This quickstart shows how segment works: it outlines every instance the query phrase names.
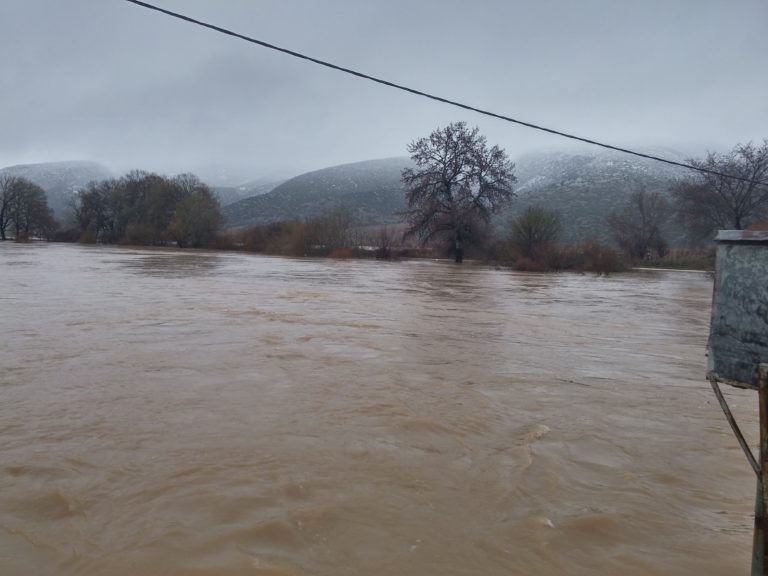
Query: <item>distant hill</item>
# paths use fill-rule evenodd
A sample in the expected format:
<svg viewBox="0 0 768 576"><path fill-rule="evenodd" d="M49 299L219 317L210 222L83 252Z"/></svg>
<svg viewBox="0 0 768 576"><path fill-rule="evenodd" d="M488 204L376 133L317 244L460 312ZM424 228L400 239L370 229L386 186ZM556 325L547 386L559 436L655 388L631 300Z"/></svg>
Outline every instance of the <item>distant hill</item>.
<svg viewBox="0 0 768 576"><path fill-rule="evenodd" d="M286 180L257 179L236 187L230 186L215 186L213 189L222 206L226 206L244 199L268 193Z"/></svg>
<svg viewBox="0 0 768 576"><path fill-rule="evenodd" d="M577 151L560 151L529 154L515 160L517 180L515 188L517 196L512 205L496 217L496 225L503 230L508 226L509 220L522 212L528 205L539 204L560 214L563 226L563 242L574 242L592 238L611 240L607 220L612 211L621 210L633 192L643 190L667 194L675 180L686 174L685 170L653 161L611 151L586 149ZM312 217L339 206L345 206L355 214L361 224L391 223L397 221L396 213L404 208L404 189L400 179L402 169L411 164L407 156L336 166L303 174L288 180L267 193L225 206L224 214L229 227L245 227L259 223ZM678 160L683 158L673 150L648 150L648 152ZM680 242L680 233L676 232L671 239Z"/></svg>
<svg viewBox="0 0 768 576"><path fill-rule="evenodd" d="M373 224L397 221L396 212L404 209L404 190L400 180L401 170L410 164L409 158L388 158L335 166L303 174L286 181L267 193L242 200L224 207L223 211L228 227L245 227L257 224L283 220L301 219L316 216L342 206L352 211L360 224Z"/></svg>
<svg viewBox="0 0 768 576"><path fill-rule="evenodd" d="M521 156L515 160L517 180L515 188L517 197L511 206L495 218L496 226L503 230L512 218L519 214L528 206L538 204L557 212L563 221L563 241L572 242L592 238L610 240L607 215L623 207L632 193L640 190L667 193L675 181L687 173L684 169L616 152L587 148L583 150L543 152ZM228 227L245 227L260 223L313 217L342 206L352 211L361 225L398 222L397 213L405 208L401 171L411 163L407 156L346 164L309 172L282 182L266 179L256 180L240 186L214 188L223 207L224 216ZM67 221L72 194L92 181L113 177L112 173L100 164L89 162L55 162L4 167L0 172L27 178L42 187L47 192L49 204L60 221ZM670 149L654 149L647 152L681 161L682 155ZM670 241L682 243L681 231L670 228Z"/></svg>
<svg viewBox="0 0 768 576"><path fill-rule="evenodd" d="M516 159L517 197L512 205L496 218L498 225L504 229L510 220L531 205L539 205L559 213L563 226L562 241L571 242L594 238L606 241L612 236L606 220L612 212L622 210L632 194L641 190L668 194L673 184L688 173L685 169L617 152L597 149L587 149L576 152L546 152L526 155ZM669 149L649 149L640 151L680 161L685 160L680 153ZM682 233L670 226L669 238L676 243L682 242Z"/></svg>
<svg viewBox="0 0 768 576"><path fill-rule="evenodd" d="M15 165L0 169L0 174L9 174L13 176L23 177L38 185L46 191L48 203L58 220L63 221L69 218L69 206L73 193L85 187L90 181L107 179L114 175L100 163L72 161L70 162L57 162L33 164Z"/></svg>

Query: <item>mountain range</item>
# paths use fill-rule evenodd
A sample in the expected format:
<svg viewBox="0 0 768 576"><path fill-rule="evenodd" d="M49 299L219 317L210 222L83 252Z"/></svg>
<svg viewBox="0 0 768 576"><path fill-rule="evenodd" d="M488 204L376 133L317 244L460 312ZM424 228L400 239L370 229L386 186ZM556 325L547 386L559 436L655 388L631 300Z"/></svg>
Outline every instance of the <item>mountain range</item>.
<svg viewBox="0 0 768 576"><path fill-rule="evenodd" d="M213 189L222 206L226 206L244 199L265 194L271 191L286 180L275 180L267 178L263 178L247 182L238 186L214 186Z"/></svg>
<svg viewBox="0 0 768 576"><path fill-rule="evenodd" d="M539 205L558 213L562 223L562 240L567 243L590 239L610 240L607 218L612 212L622 210L634 192L642 190L667 194L675 182L686 174L684 169L613 151L587 149L575 151L540 152L519 157L515 162L515 200L495 218L495 225L502 230L508 228L511 220L532 205ZM239 228L276 221L309 218L342 206L351 211L361 225L397 222L397 213L405 208L401 170L411 164L408 157L397 157L335 166L306 173L288 180L262 196L244 199L223 208L228 227ZM650 150L646 152L682 161L682 156L672 150Z"/></svg>
<svg viewBox="0 0 768 576"><path fill-rule="evenodd" d="M539 205L558 213L562 226L562 242L575 242L589 239L610 240L611 234L607 221L610 214L624 209L633 193L643 190L649 193L658 192L667 196L676 182L687 175L686 169L614 151L597 149L588 149L576 152L543 152L522 156L516 160L517 197L510 207L496 218L499 226L506 229L510 220L524 211L528 206ZM684 160L682 155L670 149L648 149L642 151L679 162ZM682 233L669 226L667 237L677 245L682 241Z"/></svg>
<svg viewBox="0 0 768 576"><path fill-rule="evenodd" d="M345 164L308 172L287 180L266 194L248 198L224 207L223 211L228 227L243 227L277 221L310 218L343 207L351 211L361 225L397 222L396 213L404 208L404 190L400 179L402 169L410 163L409 159L398 157Z"/></svg>
<svg viewBox="0 0 768 576"><path fill-rule="evenodd" d="M571 242L594 238L609 241L611 233L606 220L612 212L622 210L634 192L642 190L667 194L675 182L686 175L685 169L617 152L598 149L538 152L521 156L515 160L515 198L511 205L496 216L494 224L502 231L508 228L511 221L529 206L540 205L559 214L562 225L562 241ZM339 165L308 172L284 181L264 178L247 182L239 186L214 187L228 228L240 228L277 221L311 218L341 207L349 210L361 226L398 222L398 213L405 208L401 171L412 164L408 157L396 157ZM106 167L91 162L57 162L11 166L0 169L0 173L26 177L47 191L49 204L61 222L68 221L72 195L91 181L114 177ZM646 152L682 161L682 155L668 148ZM682 234L670 228L670 240L678 244Z"/></svg>

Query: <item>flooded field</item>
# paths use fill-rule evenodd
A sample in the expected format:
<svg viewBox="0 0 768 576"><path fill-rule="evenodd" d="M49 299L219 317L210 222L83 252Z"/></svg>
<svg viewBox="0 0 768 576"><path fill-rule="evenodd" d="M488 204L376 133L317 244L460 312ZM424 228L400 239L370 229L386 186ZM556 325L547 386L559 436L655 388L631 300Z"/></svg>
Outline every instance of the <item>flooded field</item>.
<svg viewBox="0 0 768 576"><path fill-rule="evenodd" d="M14 575L394 575L729 575L748 572L755 480L703 376L712 282L705 273L650 272L613 276L520 274L478 266L428 262L308 261L229 254L1 243L0 256L0 573ZM756 435L756 398L751 392L725 391L749 437Z"/></svg>

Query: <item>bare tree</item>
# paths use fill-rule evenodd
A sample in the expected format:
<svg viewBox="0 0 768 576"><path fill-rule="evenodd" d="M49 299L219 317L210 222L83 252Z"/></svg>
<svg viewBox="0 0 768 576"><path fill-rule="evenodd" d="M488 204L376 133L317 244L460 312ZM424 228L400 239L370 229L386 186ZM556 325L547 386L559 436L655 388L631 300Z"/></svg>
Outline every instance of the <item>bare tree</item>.
<svg viewBox="0 0 768 576"><path fill-rule="evenodd" d="M358 243L354 229L355 225L355 219L353 213L345 207L339 206L318 216L306 221L308 236L311 243L310 251L317 251L328 254L337 249L355 247Z"/></svg>
<svg viewBox="0 0 768 576"><path fill-rule="evenodd" d="M194 188L176 204L173 216L167 229L180 248L187 247L197 248L206 247L214 247L216 236L221 224L221 216L219 203L212 191L208 186L199 182Z"/></svg>
<svg viewBox="0 0 768 576"><path fill-rule="evenodd" d="M115 233L116 221L119 215L119 182L113 178L98 182L92 181L81 191L77 195L72 201L71 208L74 219L80 229L80 242L97 242L108 243L116 240Z"/></svg>
<svg viewBox="0 0 768 576"><path fill-rule="evenodd" d="M18 191L21 178L7 174L0 174L0 240L6 240L6 232L12 221L12 207L14 204L14 198Z"/></svg>
<svg viewBox="0 0 768 576"><path fill-rule="evenodd" d="M397 229L394 227L386 224L379 227L377 231L372 237L370 241L376 249L376 258L381 259L390 259L392 256L392 250L395 244L397 233Z"/></svg>
<svg viewBox="0 0 768 576"><path fill-rule="evenodd" d="M417 235L423 243L440 236L451 240L456 263L462 262L465 244L474 242L489 225L491 216L513 198L512 184L515 180L513 164L499 146L488 147L485 137L479 134L479 128L469 129L465 122L457 122L433 131L428 137L420 138L409 145L408 150L416 166L403 171L402 178L407 188L406 195L408 209L404 214L409 226L408 234Z"/></svg>
<svg viewBox="0 0 768 576"><path fill-rule="evenodd" d="M0 238L5 239L8 226L13 225L14 237L17 241L34 235L47 238L52 233L56 226L52 211L48 205L45 191L39 186L23 177L9 177L0 182L0 192L2 199L0 222Z"/></svg>
<svg viewBox="0 0 768 576"><path fill-rule="evenodd" d="M560 219L556 213L539 206L530 206L513 222L510 239L513 249L521 256L534 260L541 258L548 249L552 248L558 239L561 229Z"/></svg>
<svg viewBox="0 0 768 576"><path fill-rule="evenodd" d="M692 165L747 179L752 182L702 172L678 184L673 191L673 195L678 216L694 239L707 238L714 230L728 228L741 229L768 215L768 139L764 139L762 146L756 146L752 143L737 146L732 150L723 154L709 153L704 160L688 160Z"/></svg>
<svg viewBox="0 0 768 576"><path fill-rule="evenodd" d="M609 215L609 222L614 238L621 249L628 257L634 260L641 260L652 255L663 257L667 252L668 244L664 238L662 228L669 216L669 204L664 196L658 192L649 193L643 190L633 193L625 208L620 212Z"/></svg>
<svg viewBox="0 0 768 576"><path fill-rule="evenodd" d="M176 186L179 189L181 197L186 197L202 191L212 192L208 186L208 185L201 181L199 177L191 173L182 173L175 176L171 179L171 184Z"/></svg>

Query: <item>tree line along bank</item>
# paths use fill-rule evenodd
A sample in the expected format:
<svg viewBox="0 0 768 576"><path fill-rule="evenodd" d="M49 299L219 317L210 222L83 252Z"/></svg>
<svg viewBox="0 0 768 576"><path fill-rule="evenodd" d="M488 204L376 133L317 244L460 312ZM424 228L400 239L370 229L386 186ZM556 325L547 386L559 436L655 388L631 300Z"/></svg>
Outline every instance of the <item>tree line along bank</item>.
<svg viewBox="0 0 768 576"><path fill-rule="evenodd" d="M353 214L341 207L316 218L274 223L237 231L222 231L221 209L213 191L191 173L170 177L135 170L120 178L92 182L72 198L70 225L62 227L54 220L41 188L20 177L0 176L0 238L22 240L35 237L62 241L232 249L293 256L378 257L452 257L459 263L465 256L510 265L522 270L589 270L613 271L637 262L673 267L708 267L712 265L711 250L672 251L663 230L672 222L686 230L693 244L704 245L717 228L764 227L768 221L768 185L755 183L768 180L768 139L761 145L739 145L725 154L710 153L705 159L689 161L692 165L745 178L753 182L731 179L709 173L694 173L677 183L668 196L642 190L633 194L624 207L610 215L608 222L616 248L593 241L563 246L559 241L564 216L533 205L510 223L505 234L495 232L492 217L514 198L514 165L499 146L489 146L477 129L457 121L411 143L408 148L415 166L403 171L407 208L400 215L402 226L359 227Z"/></svg>

